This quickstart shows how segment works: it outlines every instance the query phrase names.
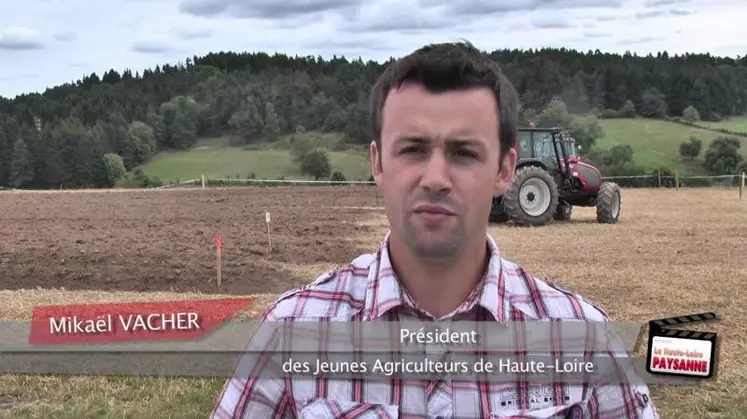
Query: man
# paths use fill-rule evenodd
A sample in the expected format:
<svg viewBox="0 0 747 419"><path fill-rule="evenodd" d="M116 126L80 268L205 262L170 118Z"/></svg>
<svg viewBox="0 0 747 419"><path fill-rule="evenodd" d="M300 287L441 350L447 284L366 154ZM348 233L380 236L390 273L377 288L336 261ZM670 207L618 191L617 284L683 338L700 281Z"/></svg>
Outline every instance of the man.
<svg viewBox="0 0 747 419"><path fill-rule="evenodd" d="M382 193L391 229L376 254L361 255L349 265L319 277L313 283L280 296L263 314L261 321L317 320L352 321L427 319L433 320L502 321L560 318L607 321L606 313L579 297L541 281L500 256L496 243L487 233L492 196L505 193L513 178L517 156L513 146L517 136L517 94L496 64L469 43L428 45L389 66L372 89L371 100L373 139L369 147L374 178ZM270 380L237 376L228 382L220 396L213 418L539 418L562 417L611 418L658 418L646 387L620 384L595 387L568 400L540 403L526 395L526 386L507 383L469 383L457 386L449 379L416 382L392 380L386 383L337 378ZM507 404L505 394L520 395Z"/></svg>

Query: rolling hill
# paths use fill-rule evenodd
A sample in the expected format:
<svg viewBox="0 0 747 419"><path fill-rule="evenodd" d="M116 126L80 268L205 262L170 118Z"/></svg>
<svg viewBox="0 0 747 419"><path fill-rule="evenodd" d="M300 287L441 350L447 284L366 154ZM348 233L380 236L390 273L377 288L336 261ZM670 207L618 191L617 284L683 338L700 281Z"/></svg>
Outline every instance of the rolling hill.
<svg viewBox="0 0 747 419"><path fill-rule="evenodd" d="M253 175L256 179L312 179L301 174L299 165L294 164L288 144L289 136L283 136L276 143L239 147L228 145L228 139L224 137L220 138L204 139L195 147L185 151L160 153L140 168L148 177L157 177L165 182L198 179L203 175L214 178L248 178ZM334 151L341 135L335 134L320 134L312 132L303 135L312 139L316 146L326 148L332 171L340 171L348 181L367 181L371 175L367 150L363 148L350 148L340 151Z"/></svg>
<svg viewBox="0 0 747 419"><path fill-rule="evenodd" d="M730 131L735 132L747 133L747 115L742 117L737 117L728 119L724 121L718 122L710 122L702 121L698 122L698 125L716 129L725 129Z"/></svg>
<svg viewBox="0 0 747 419"><path fill-rule="evenodd" d="M674 170L678 170L682 175L703 175L707 174L702 167L703 155L712 141L719 136L727 135L717 132L659 120L637 118L639 119L603 119L599 121L604 131L604 137L597 140L597 146L601 148L609 148L618 144L630 144L634 151L633 159L635 163L652 170L661 167L667 167ZM681 159L679 155L679 144L690 139L692 135L704 142L700 156L692 162ZM747 125L747 118L741 119L735 119L707 125L713 128L723 128L738 131L739 124ZM742 142L741 154L747 158L747 138L737 136Z"/></svg>
<svg viewBox="0 0 747 419"><path fill-rule="evenodd" d="M141 167L146 175L157 177L166 182L178 180L182 181L199 178L203 174L209 177L247 178L253 174L258 179L311 179L302 175L297 165L293 163L287 144L288 137L282 137L277 143L245 147L230 147L226 138L204 139L195 147L186 151L162 153ZM709 144L721 134L716 132L664 121L638 118L634 119L600 119L605 135L596 142L599 148L609 148L618 144L630 144L634 151L634 162L650 170L664 166L678 171L683 175L702 175L706 173L702 167L702 157ZM342 151L333 151L341 135L331 134L319 134L311 132L306 135L314 139L318 145L327 149L333 171L341 171L347 180L367 180L370 175L370 165L366 149L361 147ZM703 150L700 157L692 162L679 158L679 144L694 135L703 141ZM714 128L724 128L738 131L740 126L747 126L747 118L729 120L719 123L702 123ZM747 138L741 138L743 142L742 153L747 159Z"/></svg>

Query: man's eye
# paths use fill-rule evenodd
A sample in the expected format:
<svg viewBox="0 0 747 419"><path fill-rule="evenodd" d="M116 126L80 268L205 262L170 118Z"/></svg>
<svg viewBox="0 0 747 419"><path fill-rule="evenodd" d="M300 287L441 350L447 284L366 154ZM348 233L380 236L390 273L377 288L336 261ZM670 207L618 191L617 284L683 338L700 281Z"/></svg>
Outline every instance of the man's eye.
<svg viewBox="0 0 747 419"><path fill-rule="evenodd" d="M475 158L477 157L477 154L474 152L470 150L459 150L455 153L460 157L464 157Z"/></svg>
<svg viewBox="0 0 747 419"><path fill-rule="evenodd" d="M424 151L422 147L412 146L411 147L407 147L403 149L402 148L401 154L408 154L415 153L419 153Z"/></svg>

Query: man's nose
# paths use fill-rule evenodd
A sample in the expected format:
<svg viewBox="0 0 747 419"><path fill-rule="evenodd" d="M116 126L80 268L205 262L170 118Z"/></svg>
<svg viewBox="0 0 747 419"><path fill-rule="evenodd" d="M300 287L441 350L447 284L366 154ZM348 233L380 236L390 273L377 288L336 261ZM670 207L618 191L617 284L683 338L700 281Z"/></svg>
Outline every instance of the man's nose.
<svg viewBox="0 0 747 419"><path fill-rule="evenodd" d="M448 161L443 154L444 153L434 151L429 157L426 163L421 183L424 188L434 191L442 191L449 190L451 186L450 180L448 175L449 167Z"/></svg>

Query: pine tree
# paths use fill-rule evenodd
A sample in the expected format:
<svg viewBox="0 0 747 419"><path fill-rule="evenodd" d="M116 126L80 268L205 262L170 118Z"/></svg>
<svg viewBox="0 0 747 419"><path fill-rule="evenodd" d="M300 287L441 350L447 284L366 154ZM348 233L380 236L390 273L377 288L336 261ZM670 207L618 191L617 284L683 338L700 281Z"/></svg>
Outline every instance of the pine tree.
<svg viewBox="0 0 747 419"><path fill-rule="evenodd" d="M15 143L13 149L11 163L9 185L14 188L20 188L31 182L34 178L33 161L31 154L27 146L23 140L19 138Z"/></svg>

